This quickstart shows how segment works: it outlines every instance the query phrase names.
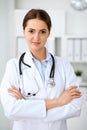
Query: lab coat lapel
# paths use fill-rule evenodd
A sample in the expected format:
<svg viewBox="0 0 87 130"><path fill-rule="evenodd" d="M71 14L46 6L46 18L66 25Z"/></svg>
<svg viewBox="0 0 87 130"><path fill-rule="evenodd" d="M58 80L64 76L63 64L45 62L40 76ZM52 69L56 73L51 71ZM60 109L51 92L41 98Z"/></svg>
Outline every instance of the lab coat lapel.
<svg viewBox="0 0 87 130"><path fill-rule="evenodd" d="M51 67L52 65L52 61L48 63L47 66L45 74L45 86L47 89L49 79Z"/></svg>
<svg viewBox="0 0 87 130"><path fill-rule="evenodd" d="M55 96L56 90L56 86L51 86L50 84L50 80L49 82L50 76L49 78L50 74L50 73L52 65L52 61L50 61L47 65L47 67L45 77L45 85L47 96L48 99L53 99Z"/></svg>
<svg viewBox="0 0 87 130"><path fill-rule="evenodd" d="M40 88L43 87L43 83L44 84L39 72L33 62L31 57L30 57L28 52L27 51L24 57L24 62L29 65L31 66L31 70L30 68L32 74ZM24 67L26 67L25 65Z"/></svg>

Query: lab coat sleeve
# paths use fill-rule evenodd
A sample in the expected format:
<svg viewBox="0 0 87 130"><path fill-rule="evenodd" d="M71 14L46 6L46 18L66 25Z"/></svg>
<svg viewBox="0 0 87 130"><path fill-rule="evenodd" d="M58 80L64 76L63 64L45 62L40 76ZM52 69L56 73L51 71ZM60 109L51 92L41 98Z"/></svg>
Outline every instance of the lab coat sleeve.
<svg viewBox="0 0 87 130"><path fill-rule="evenodd" d="M44 100L34 99L35 100L30 99L32 100L23 100L25 99L20 100L16 100L15 97L11 96L8 92L8 88L12 86L13 85L17 87L19 87L18 84L18 73L17 66L15 62L16 61L9 61L7 64L7 65L4 77L1 84L0 88L0 92L1 102L4 109L5 114L9 119L14 120L26 119L35 118L33 119L37 118L35 119L40 118L44 118L46 115L46 109Z"/></svg>
<svg viewBox="0 0 87 130"><path fill-rule="evenodd" d="M51 109L47 111L47 117L45 119L46 122L51 121L61 120L68 119L68 118L80 116L82 105L84 101L83 100L83 94L80 98L74 99L69 103L63 106L58 107ZM66 89L70 86L76 85L74 86L79 86L77 81L76 78L74 71L72 67L69 63L66 63L64 66L64 71L63 69L65 76L65 89ZM78 88L79 90L79 87Z"/></svg>

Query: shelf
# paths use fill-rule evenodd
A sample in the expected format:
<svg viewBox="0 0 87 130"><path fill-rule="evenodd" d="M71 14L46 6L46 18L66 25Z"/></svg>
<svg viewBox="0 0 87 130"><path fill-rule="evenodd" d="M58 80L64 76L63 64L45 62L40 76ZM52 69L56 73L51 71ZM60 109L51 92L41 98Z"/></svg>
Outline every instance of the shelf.
<svg viewBox="0 0 87 130"><path fill-rule="evenodd" d="M82 87L86 87L85 86L87 87L87 81L80 83L81 88Z"/></svg>
<svg viewBox="0 0 87 130"><path fill-rule="evenodd" d="M87 63L87 61L69 61L73 64L74 63L79 63L77 64L81 63L79 64L83 63Z"/></svg>
<svg viewBox="0 0 87 130"><path fill-rule="evenodd" d="M73 36L66 36L62 39L64 39L62 45L63 43L62 48L62 57L68 58L67 59L71 62L72 62L76 63L74 62L79 63L86 63L87 61L87 36L82 37L84 36L75 36L71 35Z"/></svg>

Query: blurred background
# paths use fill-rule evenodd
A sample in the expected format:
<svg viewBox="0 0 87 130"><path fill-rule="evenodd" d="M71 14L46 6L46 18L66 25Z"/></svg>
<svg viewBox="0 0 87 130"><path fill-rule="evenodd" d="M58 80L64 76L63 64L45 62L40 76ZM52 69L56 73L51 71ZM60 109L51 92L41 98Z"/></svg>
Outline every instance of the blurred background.
<svg viewBox="0 0 87 130"><path fill-rule="evenodd" d="M70 62L73 66L76 74L78 78L80 84L80 88L84 93L85 102L83 108L82 112L80 117L71 119L68 120L68 129L71 130L87 130L87 122L86 124L87 116L87 102L86 104L87 98L87 0L42 0L44 1L38 0L0 0L0 60L1 58L0 67L0 83L4 74L7 61L12 58L19 56L22 52L26 50L27 48L24 37L23 38L22 27L22 21L24 16L27 11L33 8L41 8L46 10L50 14L52 21L52 27L51 34L47 42L46 48L47 47L49 51L55 55L63 57L69 60ZM11 130L12 124L12 122L7 119L4 115L4 113L0 102L0 130Z"/></svg>

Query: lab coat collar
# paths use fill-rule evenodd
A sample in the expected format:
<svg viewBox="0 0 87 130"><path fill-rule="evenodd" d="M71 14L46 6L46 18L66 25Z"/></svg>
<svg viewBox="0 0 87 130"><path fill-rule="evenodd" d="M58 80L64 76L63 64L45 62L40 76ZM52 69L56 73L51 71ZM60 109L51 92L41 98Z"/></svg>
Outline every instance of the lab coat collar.
<svg viewBox="0 0 87 130"><path fill-rule="evenodd" d="M46 59L43 59L47 61L50 59L51 59L50 53L48 51L46 47ZM35 59L29 49L28 51L27 51L31 58L31 59Z"/></svg>
<svg viewBox="0 0 87 130"><path fill-rule="evenodd" d="M26 51L25 58L24 59L27 64L29 64L29 58L33 61L36 59L33 57L32 53L30 52L30 50L28 50ZM47 61L47 62L53 59L51 59L51 56L47 49L46 49L46 59L43 60L43 63L44 61ZM27 59L26 56L27 56ZM30 57L28 58L28 57Z"/></svg>
<svg viewBox="0 0 87 130"><path fill-rule="evenodd" d="M33 66L32 57L33 59L33 57L30 51L28 50L27 50L24 57L24 62L29 65L32 66ZM26 66L25 65L25 67L26 67Z"/></svg>

